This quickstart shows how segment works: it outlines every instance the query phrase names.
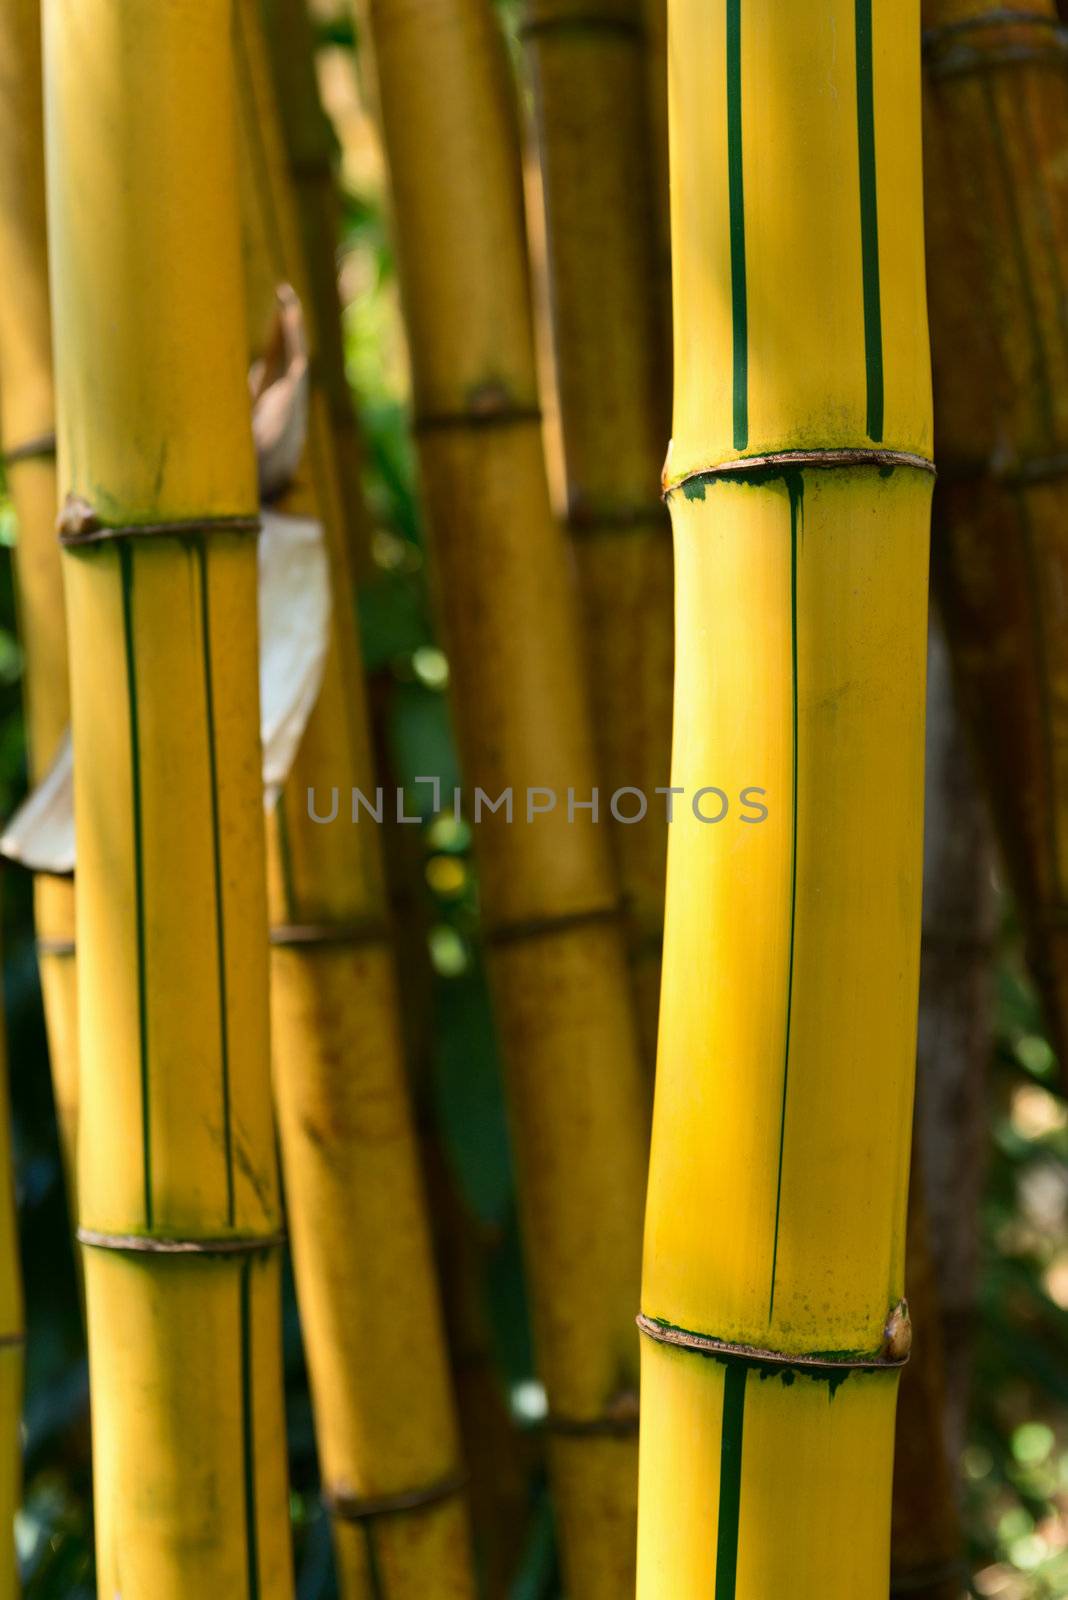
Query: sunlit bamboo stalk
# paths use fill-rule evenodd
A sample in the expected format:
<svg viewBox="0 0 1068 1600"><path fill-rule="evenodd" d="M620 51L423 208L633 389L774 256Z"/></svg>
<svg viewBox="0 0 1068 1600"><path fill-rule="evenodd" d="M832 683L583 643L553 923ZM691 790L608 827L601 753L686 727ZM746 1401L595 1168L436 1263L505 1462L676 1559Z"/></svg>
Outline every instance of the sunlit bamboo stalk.
<svg viewBox="0 0 1068 1600"><path fill-rule="evenodd" d="M514 795L514 821L481 805L476 820L484 927L508 1081L538 1365L549 1396L549 1454L567 1591L586 1600L615 1599L633 1583L636 1340L634 1326L645 1158L644 1094L607 840L587 809L568 815L568 795L587 803L595 780L591 729L581 689L580 635L565 544L551 514L541 446L513 87L489 0L373 0L367 8L392 185L401 281L409 331L420 464L440 591L461 750L470 792ZM555 791L556 810L525 821L527 788Z"/></svg>
<svg viewBox="0 0 1068 1600"><path fill-rule="evenodd" d="M350 795L357 788L373 800L375 785L352 586L327 399L320 380L322 348L306 268L257 0L239 0L242 127L260 260L251 263L251 276L292 282L305 305L312 387L306 462L278 509L323 519L330 556L333 594L332 637L320 696L269 829L275 1089L297 1288L308 1361L325 1500L332 1513L339 1576L345 1600L474 1595L458 1439L416 1142L405 1077L399 997L386 904L379 837L370 819L353 824ZM341 814L332 825L313 821L309 795L322 816L330 791L344 798Z"/></svg>
<svg viewBox="0 0 1068 1600"><path fill-rule="evenodd" d="M526 0L522 29L540 158L555 391L564 479L562 508L573 540L582 590L592 700L604 799L629 786L649 796L669 781L673 655L673 567L668 519L658 493L667 422L665 336L660 316L648 66L641 0ZM640 821L612 825L624 898L639 1019L648 1061L655 1059L667 835L665 809L658 805Z"/></svg>
<svg viewBox="0 0 1068 1600"><path fill-rule="evenodd" d="M0 430L7 483L18 521L15 555L19 633L25 660L25 700L31 782L39 782L50 765L69 726L68 663L60 554L55 535L56 495L54 417L45 207L39 0L4 0L0 7L0 273L6 288L0 299ZM78 1107L77 1030L74 958L74 904L72 883L40 875L34 885L35 921L55 1105L72 1221L76 1216L76 1138Z"/></svg>
<svg viewBox="0 0 1068 1600"><path fill-rule="evenodd" d="M1065 252L1068 247L1068 198L1056 167L1068 136L1068 63L1053 1L924 0L926 73L925 156L928 247L940 483L935 501L933 569L965 712L976 739L995 821L1062 1072L1068 1059L1068 560L1068 347L1065 340Z"/></svg>
<svg viewBox="0 0 1068 1600"><path fill-rule="evenodd" d="M285 1600L292 1596L279 1319L279 1203L269 1091L263 818L257 707L257 488L250 432L238 229L230 20L228 0L47 0L44 9L46 142L64 552L76 759L81 1117L79 1136L80 1224L87 1287L93 1427L98 1592L128 1600L187 1600L191 1594Z"/></svg>
<svg viewBox="0 0 1068 1600"><path fill-rule="evenodd" d="M923 709L931 424L923 265L918 0L831 0L819 7L784 7L773 0L672 0L669 36L676 412L666 475L676 543L678 617L673 785L766 790L766 819L705 825L681 805L670 838L662 1013L642 1292L643 1364L638 1593L642 1600L766 1600L773 1595L883 1600L889 1583L890 1492L898 1366L910 1342L903 1296L904 1230L916 1023L922 833Z"/></svg>

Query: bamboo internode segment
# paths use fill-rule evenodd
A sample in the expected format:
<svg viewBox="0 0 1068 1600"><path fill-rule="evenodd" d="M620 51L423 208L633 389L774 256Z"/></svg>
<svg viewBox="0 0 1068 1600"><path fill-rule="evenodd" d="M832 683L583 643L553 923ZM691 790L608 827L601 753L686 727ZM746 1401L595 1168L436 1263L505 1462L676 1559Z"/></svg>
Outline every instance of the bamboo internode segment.
<svg viewBox="0 0 1068 1600"><path fill-rule="evenodd" d="M85 543L65 550L77 774L79 1013L83 1086L79 1157L81 1223L92 1232L155 1241L258 1241L259 1249L223 1254L86 1248L99 1589L135 1600L177 1600L194 1592L287 1600L292 1593L281 1384L278 1233L281 1220L269 1092L262 792L258 743L257 580L255 541L231 529L189 538L183 529L256 517L257 499L245 373L229 17L227 2L46 0L44 20L49 212L62 488L107 528L158 527L150 536Z"/></svg>
<svg viewBox="0 0 1068 1600"><path fill-rule="evenodd" d="M667 479L676 546L676 694L672 784L766 789L767 819L732 832L678 813L670 837L661 1025L641 1308L660 1335L644 1339L638 1585L641 1600L764 1600L769 1594L883 1596L887 1587L896 1367L909 1342L902 1300L905 1211L916 1021L922 839L923 711L931 430L922 233L918 0L833 0L815 12L762 0L674 0L669 38L676 401Z"/></svg>
<svg viewBox="0 0 1068 1600"><path fill-rule="evenodd" d="M273 304L273 285L284 279L295 285L304 306L312 387L306 460L280 503L282 510L323 520L331 562L332 635L319 697L268 831L274 1081L292 1246L326 1504L332 1509L339 1579L345 1600L405 1600L437 1593L460 1600L475 1593L456 1422L405 1068L398 992L378 835L372 827L318 825L308 812L308 792L327 787L374 789L374 770L347 539L315 317L319 304L311 295L257 1L242 0L238 7L249 292L256 331Z"/></svg>
<svg viewBox="0 0 1068 1600"><path fill-rule="evenodd" d="M374 0L368 7L392 180L401 276L411 344L420 462L437 567L461 748L468 781L492 794L541 786L587 798L596 780L567 550L551 512L541 442L513 92L492 6L482 0ZM568 1591L591 1600L623 1594L632 1582L635 1473L636 1302L645 1157L644 1094L613 880L603 833L583 811L570 823L562 805L530 826L486 816L479 831L482 896L492 981L507 1070L536 1347L553 1417L549 1446ZM629 1432L588 1426L630 1412Z"/></svg>
<svg viewBox="0 0 1068 1600"><path fill-rule="evenodd" d="M351 565L357 572L369 553L369 530L361 478L363 450L345 368L344 351L340 334L337 259L340 218L336 172L336 140L319 100L314 58L315 33L305 0L261 0L299 225L303 240L307 290L318 335L316 376L326 398L336 445L334 454L339 484L339 507L343 517Z"/></svg>
<svg viewBox="0 0 1068 1600"><path fill-rule="evenodd" d="M587 651L600 774L609 794L629 785L649 796L669 781L673 652L673 567L667 515L659 499L659 479L668 427L665 336L659 299L649 82L642 0L526 0L522 28L533 93L541 173L554 385L560 434L551 457L562 462L561 499L573 540L585 611ZM649 1065L655 1059L667 830L663 812L612 829L624 899L639 1019Z"/></svg>
<svg viewBox="0 0 1068 1600"><path fill-rule="evenodd" d="M975 732L1000 836L1062 1068L1068 1057L1068 725L1064 685L1068 664L1068 361L1064 337L1064 257L1068 242L1068 190L1056 162L1068 136L1068 54L1052 0L993 5L975 0L927 0L926 188L939 462L943 482L936 499L933 571L967 715Z"/></svg>
<svg viewBox="0 0 1068 1600"><path fill-rule="evenodd" d="M31 782L44 777L68 728L70 716L66 630L60 559L55 537L56 494L54 416L45 206L39 0L4 0L0 7L0 267L7 290L0 300L0 431L7 482L16 513L18 532L15 559L20 638L25 658L26 714ZM75 1179L78 1096L76 993L73 956L74 904L72 884L39 876L34 889L39 968L45 1011L53 1086L71 1217L76 1217Z"/></svg>
<svg viewBox="0 0 1068 1600"><path fill-rule="evenodd" d="M14 1168L10 1134L9 1083L6 1042L0 1018L0 1600L15 1600L20 1591L14 1542L14 1518L21 1501L22 1471L21 1423L23 1396L25 1327L22 1285L19 1263Z"/></svg>

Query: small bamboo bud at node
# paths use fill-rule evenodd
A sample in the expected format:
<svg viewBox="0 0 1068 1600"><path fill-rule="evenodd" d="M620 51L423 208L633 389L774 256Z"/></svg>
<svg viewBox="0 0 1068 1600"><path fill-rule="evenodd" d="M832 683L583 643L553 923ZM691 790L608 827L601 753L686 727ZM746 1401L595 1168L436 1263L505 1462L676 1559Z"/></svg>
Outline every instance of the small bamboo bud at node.
<svg viewBox="0 0 1068 1600"><path fill-rule="evenodd" d="M907 1301L903 1298L892 1308L885 1326L883 1351L886 1358L891 1361L902 1362L907 1361L912 1345L912 1326Z"/></svg>

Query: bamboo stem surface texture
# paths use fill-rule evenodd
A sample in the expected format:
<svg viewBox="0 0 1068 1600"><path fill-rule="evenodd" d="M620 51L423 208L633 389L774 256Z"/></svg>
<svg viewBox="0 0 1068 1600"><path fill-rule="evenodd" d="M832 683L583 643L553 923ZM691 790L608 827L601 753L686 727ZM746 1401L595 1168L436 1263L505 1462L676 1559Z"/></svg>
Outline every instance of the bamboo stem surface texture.
<svg viewBox="0 0 1068 1600"><path fill-rule="evenodd" d="M1060 162L1068 135L1068 46L1052 0L925 0L925 164L932 339L940 481L935 500L933 572L967 719L975 735L996 825L1063 1074L1068 1074L1068 398L1068 301L1064 263L1068 240L1068 180Z"/></svg>
<svg viewBox="0 0 1068 1600"><path fill-rule="evenodd" d="M5 1028L0 1017L0 1553L0 1600L14 1600L21 1594L14 1536L15 1516L21 1502L22 1474L22 1414L25 1360L25 1323L15 1193L15 1179L11 1133L8 1060Z"/></svg>
<svg viewBox="0 0 1068 1600"><path fill-rule="evenodd" d="M0 7L0 268L6 288L0 302L0 430L6 478L18 521L15 555L19 632L25 660L25 702L31 783L40 782L55 757L70 721L66 627L59 545L55 537L56 491L53 383L46 230L39 0L4 0ZM76 1219L76 1150L78 1107L77 1031L73 884L41 874L34 884L35 921L53 1088L72 1226Z"/></svg>
<svg viewBox="0 0 1068 1600"><path fill-rule="evenodd" d="M924 689L931 427L922 227L918 0L831 0L816 8L756 0L672 0L669 43L675 351L674 435L666 475L676 543L676 693L672 783L687 790L765 788L766 819L705 824L681 802L670 835L662 1013L644 1259L639 1600L764 1600L773 1595L881 1600L887 1595L895 1397L910 1334L902 1294L920 929Z"/></svg>
<svg viewBox="0 0 1068 1600"><path fill-rule="evenodd" d="M280 1209L270 1099L263 809L258 724L256 476L250 429L239 238L230 8L226 0L48 0L44 8L46 143L64 550L76 757L80 1049L83 1083L79 1168L93 1407L98 1592L128 1600L186 1600L192 1594L290 1600L292 1588L280 1347Z"/></svg>
<svg viewBox="0 0 1068 1600"><path fill-rule="evenodd" d="M420 466L438 576L459 738L468 784L496 801L511 788L516 808L476 816L484 926L508 1082L537 1359L549 1398L549 1453L567 1591L583 1600L615 1600L632 1586L636 1481L637 1298L646 1137L645 1095L608 846L588 810L568 818L567 790L586 802L595 782L592 732L582 690L581 638L566 544L551 512L540 432L514 96L497 22L488 0L373 0L368 7L393 191L401 282L409 328ZM555 791L557 808L526 822L527 787Z"/></svg>
<svg viewBox="0 0 1068 1600"><path fill-rule="evenodd" d="M353 788L374 791L374 770L346 533L327 395L320 384L320 338L289 175L258 0L238 0L243 124L253 226L251 278L291 282L304 306L312 378L306 458L277 509L322 519L330 558L333 599L331 638L321 693L268 829L274 1081L295 1273L308 1362L325 1499L332 1514L339 1580L344 1600L468 1600L474 1591L458 1437L438 1293L405 1068L400 1008L378 833L370 820L354 826L346 810ZM332 825L314 822L307 796L334 788L345 797L346 811Z"/></svg>
<svg viewBox="0 0 1068 1600"><path fill-rule="evenodd" d="M659 290L649 71L641 0L528 0L523 15L524 50L534 91L534 120L540 157L554 381L563 472L562 501L574 548L584 606L584 629L604 802L621 788L637 788L647 797L669 781L673 659L673 574L669 522L658 491L667 428L665 336ZM639 1022L649 1064L655 1059L667 838L666 809L657 803L639 822L613 823Z"/></svg>

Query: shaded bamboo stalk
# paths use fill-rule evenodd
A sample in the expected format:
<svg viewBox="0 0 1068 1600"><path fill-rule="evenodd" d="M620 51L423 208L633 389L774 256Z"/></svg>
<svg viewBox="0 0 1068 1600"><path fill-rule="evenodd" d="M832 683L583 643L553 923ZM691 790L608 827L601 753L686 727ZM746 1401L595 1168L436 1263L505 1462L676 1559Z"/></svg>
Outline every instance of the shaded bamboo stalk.
<svg viewBox="0 0 1068 1600"><path fill-rule="evenodd" d="M269 830L275 1088L296 1280L313 1400L324 1497L331 1512L340 1582L345 1598L474 1595L458 1439L416 1142L405 1079L402 1026L378 835L369 819L355 826L349 811L353 789L374 797L373 760L329 408L320 381L320 345L257 0L239 0L243 135L254 225L252 277L291 281L305 304L312 380L306 461L278 509L322 518L329 548L333 597L332 636L320 695ZM312 820L329 812L328 794L344 798L333 824Z"/></svg>
<svg viewBox="0 0 1068 1600"><path fill-rule="evenodd" d="M0 424L6 478L18 521L15 560L19 633L25 660L25 704L31 784L39 783L53 761L70 721L66 628L59 547L55 535L56 494L54 415L45 206L39 0L4 0L0 7L0 269L7 290L0 299ZM76 1147L78 1108L76 981L74 958L74 893L72 883L41 874L34 884L35 927L54 1096L71 1221L76 1222Z"/></svg>
<svg viewBox="0 0 1068 1600"><path fill-rule="evenodd" d="M929 636L928 715L923 929L919 1021L915 1160L921 1164L944 1354L948 1451L953 1463L959 1460L965 1443L980 1263L980 1205L985 1182L988 1136L988 1079L993 1040L997 914L990 829L979 786L974 752L958 711L945 633L936 615Z"/></svg>
<svg viewBox="0 0 1068 1600"><path fill-rule="evenodd" d="M987 1060L992 1046L993 900L988 844L976 779L955 704L946 643L936 615L932 614L929 638L926 753L924 878L914 1154L910 1187L905 1287L917 1336L902 1381L896 1428L891 1593L959 1600L963 1579L958 1477L969 1393L971 1326L978 1276L979 1208L985 1165Z"/></svg>
<svg viewBox="0 0 1068 1600"><path fill-rule="evenodd" d="M387 825L384 837L385 868L398 958L405 976L404 1029L422 1148L422 1162L442 1286L446 1326L483 1583L490 1598L504 1593L516 1569L527 1530L528 1506L524 1452L509 1413L485 1321L483 1255L474 1222L457 1189L430 1107L430 1038L433 978L427 942L422 840L417 829ZM314 59L314 35L305 0L265 0L263 10L291 182L294 190L320 351L319 372L327 398L339 467L347 549L352 573L359 573L369 560L369 523L359 481L361 442L344 364L337 276L337 217L334 139L320 101ZM376 770L388 793L395 791L386 730L392 674L387 672L369 694Z"/></svg>
<svg viewBox="0 0 1068 1600"><path fill-rule="evenodd" d="M897 1378L910 1341L903 1277L920 935L924 675L932 430L923 273L918 0L784 7L775 0L672 0L669 41L675 351L675 429L666 472L677 562L676 698L672 782L689 793L713 781L731 796L753 784L766 788L766 818L708 827L680 803L670 840L662 1011L644 1261L638 1593L642 1600L764 1600L773 1595L884 1600L889 1584L891 1478Z"/></svg>
<svg viewBox="0 0 1068 1600"><path fill-rule="evenodd" d="M339 506L353 571L357 576L369 557L369 526L361 478L363 448L346 371L341 334L337 260L340 212L338 201L335 136L320 102L314 60L314 28L305 0L260 0L303 250L309 303L318 338L316 378L326 403L334 437Z"/></svg>
<svg viewBox="0 0 1068 1600"><path fill-rule="evenodd" d="M47 0L44 8L46 141L64 551L76 764L81 1110L79 1180L92 1387L97 1577L100 1593L135 1600L185 1600L192 1593L288 1600L292 1593L280 1347L280 1213L269 1090L263 817L257 708L257 479L249 425L233 131L235 117L228 1Z"/></svg>
<svg viewBox="0 0 1068 1600"><path fill-rule="evenodd" d="M1068 1059L1068 557L1068 334L1063 260L1068 246L1068 181L1059 161L1068 135L1068 65L1052 1L925 0L927 230L940 482L935 502L933 571L965 714L975 737L995 822L1062 1072Z"/></svg>
<svg viewBox="0 0 1068 1600"><path fill-rule="evenodd" d="M604 801L629 787L650 798L669 778L673 660L673 567L668 518L658 492L667 422L663 327L659 312L648 61L640 0L527 0L521 31L534 94L534 119L540 157L555 396L564 484L562 508L573 540L584 605L585 641ZM655 1060L667 836L666 809L657 802L638 822L633 794L619 801L626 823L609 818L624 899L638 1016L648 1062Z"/></svg>
<svg viewBox="0 0 1068 1600"><path fill-rule="evenodd" d="M568 821L567 790L586 802L596 780L567 550L549 505L538 410L515 107L502 41L488 0L375 0L367 7L392 186L402 290L410 335L417 439L466 777L475 800L484 930L507 1076L537 1360L549 1399L549 1455L567 1589L586 1600L620 1596L632 1583L637 1359L634 1325L645 1158L644 1091L614 884L604 832L584 809ZM551 789L559 798L556 810L525 821L527 788ZM517 810L489 812L474 790L496 801L510 789Z"/></svg>
<svg viewBox="0 0 1068 1600"><path fill-rule="evenodd" d="M0 1538L7 1550L0 1558L0 1600L15 1600L20 1591L14 1536L15 1515L21 1501L22 1465L21 1429L25 1359L25 1328L22 1286L18 1252L18 1233L10 1123L9 1078L5 1032L0 1018Z"/></svg>
<svg viewBox="0 0 1068 1600"><path fill-rule="evenodd" d="M948 1446L945 1364L939 1298L931 1252L921 1164L916 1160L910 1173L905 1278L910 1314L916 1329L908 1363L902 1374L895 1429L891 1547L891 1597L913 1596L918 1600L961 1600L964 1578L958 1488Z"/></svg>

